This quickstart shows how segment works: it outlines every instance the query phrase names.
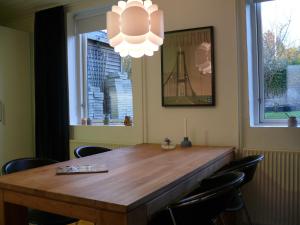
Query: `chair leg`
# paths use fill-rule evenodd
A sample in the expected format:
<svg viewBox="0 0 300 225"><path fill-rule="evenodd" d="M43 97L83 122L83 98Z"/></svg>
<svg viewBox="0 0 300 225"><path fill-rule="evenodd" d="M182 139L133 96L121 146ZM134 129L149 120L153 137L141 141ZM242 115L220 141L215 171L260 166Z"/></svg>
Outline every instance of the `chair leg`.
<svg viewBox="0 0 300 225"><path fill-rule="evenodd" d="M243 206L243 210L247 218L248 222L249 225L253 225L253 224L250 217L249 212L246 206L243 196L241 191L239 189L239 194L241 201L242 199Z"/></svg>
<svg viewBox="0 0 300 225"><path fill-rule="evenodd" d="M244 208L243 212L244 211L247 218L248 222L249 225L253 225L253 224L250 217L249 212L244 202L243 210Z"/></svg>

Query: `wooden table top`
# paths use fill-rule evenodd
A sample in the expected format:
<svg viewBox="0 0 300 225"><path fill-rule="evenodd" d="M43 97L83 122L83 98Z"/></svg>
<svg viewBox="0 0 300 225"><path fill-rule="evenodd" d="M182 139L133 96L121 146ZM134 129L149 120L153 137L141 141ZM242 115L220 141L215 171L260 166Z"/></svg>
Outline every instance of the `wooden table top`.
<svg viewBox="0 0 300 225"><path fill-rule="evenodd" d="M0 177L0 189L10 190L18 192L62 201L104 209L123 212L127 212L136 207L156 197L186 179L218 160L232 153L235 148L229 147L203 147L195 146L183 149L178 147L174 150L162 150L159 145L153 144L142 144L136 146L123 148L100 154L33 169L12 174L7 175ZM109 170L108 173L70 175L62 175L56 176L55 171L56 167L70 165L95 165L105 163Z"/></svg>

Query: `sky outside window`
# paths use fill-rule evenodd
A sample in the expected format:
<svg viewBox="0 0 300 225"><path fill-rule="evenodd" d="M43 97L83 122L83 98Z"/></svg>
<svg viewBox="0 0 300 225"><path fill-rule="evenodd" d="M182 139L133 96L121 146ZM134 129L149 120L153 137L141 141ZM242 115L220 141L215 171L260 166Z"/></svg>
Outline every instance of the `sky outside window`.
<svg viewBox="0 0 300 225"><path fill-rule="evenodd" d="M296 46L300 46L300 0L278 0L274 1L270 1L261 3L261 7L263 28L263 34L268 30L275 30L278 24L286 24L290 21L288 32L287 42Z"/></svg>

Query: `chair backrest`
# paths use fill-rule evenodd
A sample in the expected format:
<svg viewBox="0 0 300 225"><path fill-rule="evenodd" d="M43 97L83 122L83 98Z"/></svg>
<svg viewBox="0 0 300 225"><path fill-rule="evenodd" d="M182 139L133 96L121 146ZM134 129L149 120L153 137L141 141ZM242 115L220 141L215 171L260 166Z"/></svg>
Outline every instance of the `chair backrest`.
<svg viewBox="0 0 300 225"><path fill-rule="evenodd" d="M101 153L109 151L111 151L112 150L104 147L92 146L81 146L79 147L74 150L74 154L76 158L79 158L92 155Z"/></svg>
<svg viewBox="0 0 300 225"><path fill-rule="evenodd" d="M256 170L258 163L264 159L264 156L260 154L261 155L253 155L244 157L240 159L235 160L224 166L218 173L225 173L235 171L237 171L245 173L245 178L241 185L243 185L247 183L252 180Z"/></svg>
<svg viewBox="0 0 300 225"><path fill-rule="evenodd" d="M59 162L54 160L48 159L30 158L22 158L18 159L12 160L6 163L2 166L2 173L3 175L12 173L20 171L34 168L52 164Z"/></svg>
<svg viewBox="0 0 300 225"><path fill-rule="evenodd" d="M191 195L168 207L169 213L169 217L171 217L173 221L173 224L180 225L190 225L207 224L207 222L212 220L216 218L226 208L237 192L237 188L244 179L244 174L240 172L232 172L224 174L219 175L209 178L202 182L200 187L193 191L193 195ZM162 218L163 221L171 221L164 218ZM155 223L160 224L156 218Z"/></svg>

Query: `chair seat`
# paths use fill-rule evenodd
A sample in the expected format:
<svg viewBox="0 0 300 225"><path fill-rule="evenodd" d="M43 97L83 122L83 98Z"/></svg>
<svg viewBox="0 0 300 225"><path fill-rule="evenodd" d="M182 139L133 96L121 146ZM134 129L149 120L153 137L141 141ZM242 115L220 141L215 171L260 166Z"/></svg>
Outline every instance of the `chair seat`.
<svg viewBox="0 0 300 225"><path fill-rule="evenodd" d="M249 225L253 224L250 217L249 213L240 190L241 187L252 180L254 176L258 163L264 159L264 155L251 155L243 158L232 161L219 170L217 173L218 174L226 173L234 171L242 172L245 174L245 178L242 183L241 182L237 192L231 202L229 202L229 205L225 208L225 212L236 212L242 209L243 209L247 218Z"/></svg>
<svg viewBox="0 0 300 225"><path fill-rule="evenodd" d="M202 181L200 187L193 191L191 195L185 196L184 198L168 207L170 216L174 222L173 225L209 225L214 224L217 218L224 210L228 205L237 191L236 187L237 188L244 179L244 173L236 172L229 173L223 174L208 178Z"/></svg>
<svg viewBox="0 0 300 225"><path fill-rule="evenodd" d="M59 215L46 212L32 209L29 209L28 212L28 220L30 224L41 225L64 225L73 223L78 222L78 219L67 217Z"/></svg>
<svg viewBox="0 0 300 225"><path fill-rule="evenodd" d="M79 146L81 147L77 147L74 151L74 154L76 158L79 158L89 156L96 154L104 153L105 152L110 151L112 150L104 147L94 146Z"/></svg>

